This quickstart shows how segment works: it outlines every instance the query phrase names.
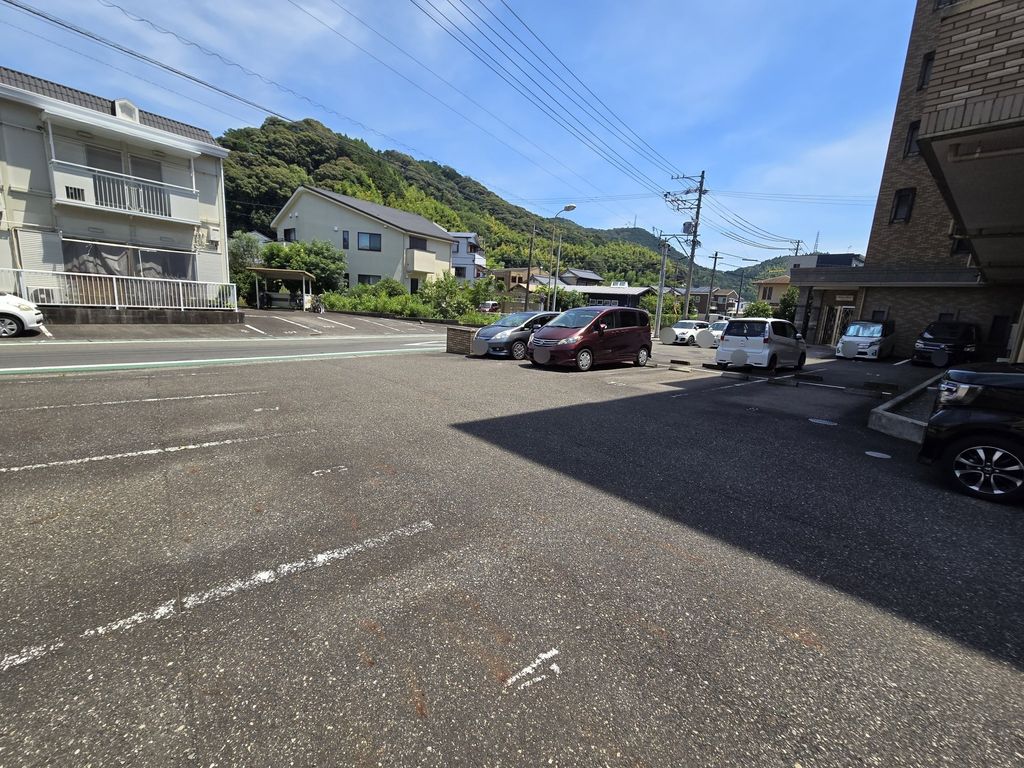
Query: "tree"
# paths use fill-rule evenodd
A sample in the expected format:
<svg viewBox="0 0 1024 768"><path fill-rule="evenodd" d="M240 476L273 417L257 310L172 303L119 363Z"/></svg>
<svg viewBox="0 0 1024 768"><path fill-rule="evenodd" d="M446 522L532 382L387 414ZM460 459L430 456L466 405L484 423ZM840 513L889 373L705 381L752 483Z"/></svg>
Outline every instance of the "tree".
<svg viewBox="0 0 1024 768"><path fill-rule="evenodd" d="M793 322L795 319L796 308L799 296L799 292L797 286L790 286L779 300L779 306L775 313L775 317Z"/></svg>
<svg viewBox="0 0 1024 768"><path fill-rule="evenodd" d="M473 307L477 307L486 301L495 300L498 294L498 280L493 276L486 276L466 285L466 294Z"/></svg>
<svg viewBox="0 0 1024 768"><path fill-rule="evenodd" d="M263 246L262 253L264 264L268 267L303 270L313 275L313 292L317 293L338 290L346 265L344 253L327 240L307 242L269 243ZM301 281L285 281L291 290L297 290L301 285Z"/></svg>
<svg viewBox="0 0 1024 768"><path fill-rule="evenodd" d="M421 286L418 294L421 299L433 308L441 319L454 319L475 308L467 296L463 287L451 273L444 273L440 278L429 279Z"/></svg>
<svg viewBox="0 0 1024 768"><path fill-rule="evenodd" d="M239 294L250 299L254 297L255 287L253 273L249 271L250 267L260 264L262 243L255 235L236 231L228 243L229 267L229 280L238 287Z"/></svg>
<svg viewBox="0 0 1024 768"><path fill-rule="evenodd" d="M773 317L773 310L769 302L758 300L749 303L744 312L744 317Z"/></svg>

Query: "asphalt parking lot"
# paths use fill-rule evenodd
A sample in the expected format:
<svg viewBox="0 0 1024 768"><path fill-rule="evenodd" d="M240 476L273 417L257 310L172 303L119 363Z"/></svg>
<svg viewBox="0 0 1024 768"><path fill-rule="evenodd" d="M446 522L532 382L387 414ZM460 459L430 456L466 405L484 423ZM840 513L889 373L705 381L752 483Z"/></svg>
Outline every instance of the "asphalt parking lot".
<svg viewBox="0 0 1024 768"><path fill-rule="evenodd" d="M1015 766L1024 758L1024 568L1021 512L948 493L914 457L914 446L865 429L867 411L880 401L846 389L874 372L920 379L928 372L843 361L810 361L825 386L730 378L702 369L605 367L584 375L429 352L413 355L2 378L0 463L7 534L0 542L0 765L412 765Z"/></svg>

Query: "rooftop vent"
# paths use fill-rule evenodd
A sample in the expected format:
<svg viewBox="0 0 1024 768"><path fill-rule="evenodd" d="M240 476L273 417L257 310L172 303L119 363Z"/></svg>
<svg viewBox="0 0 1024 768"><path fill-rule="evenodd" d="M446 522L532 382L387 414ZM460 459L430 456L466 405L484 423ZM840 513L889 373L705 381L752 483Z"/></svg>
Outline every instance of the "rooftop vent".
<svg viewBox="0 0 1024 768"><path fill-rule="evenodd" d="M122 119L137 123L139 122L139 110L133 103L125 99L119 99L114 102L115 106L115 115Z"/></svg>

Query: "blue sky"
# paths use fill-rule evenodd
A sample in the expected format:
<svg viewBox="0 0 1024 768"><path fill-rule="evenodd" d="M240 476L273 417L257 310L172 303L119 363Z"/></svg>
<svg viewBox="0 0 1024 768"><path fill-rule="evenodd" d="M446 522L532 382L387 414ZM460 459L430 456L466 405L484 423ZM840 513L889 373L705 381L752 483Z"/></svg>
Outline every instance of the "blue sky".
<svg viewBox="0 0 1024 768"><path fill-rule="evenodd" d="M712 195L702 234L701 263L715 249L760 260L780 253L739 244L716 232L733 213L773 234L812 243L820 230L822 251L865 250L915 3L911 0L637 0L505 1L590 89L675 168L690 174L706 169ZM433 0L472 41L456 42L409 0L168 0L28 0L32 5L292 117L312 117L378 148L394 148L447 164L527 208L549 216L562 206L554 201L579 202L572 219L589 227L632 225L678 233L683 218L648 188L675 190L684 185L606 131L599 135L651 181L643 185L608 163L519 95L474 56L509 65L455 9L473 8L523 50L485 6L540 53L541 46L499 0ZM2 64L111 98L129 97L143 108L208 128L216 135L230 127L261 124L264 114L0 4ZM122 14L113 2L330 108L328 113ZM760 198L761 194L836 195L837 205L784 202ZM393 39L413 60L379 38L370 27ZM357 44L402 74L397 74L352 45ZM317 16L352 41L345 40L312 17ZM569 100L547 85L563 105Z"/></svg>

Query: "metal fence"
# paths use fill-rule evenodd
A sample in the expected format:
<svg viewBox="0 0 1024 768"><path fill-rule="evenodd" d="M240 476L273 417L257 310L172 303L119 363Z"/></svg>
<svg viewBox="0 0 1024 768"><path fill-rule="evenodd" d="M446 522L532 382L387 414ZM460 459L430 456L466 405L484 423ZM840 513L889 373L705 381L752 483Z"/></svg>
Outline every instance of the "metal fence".
<svg viewBox="0 0 1024 768"><path fill-rule="evenodd" d="M158 216L171 217L170 195L166 187L159 183L150 183L116 174L94 171L92 174L96 204L103 207L139 212Z"/></svg>
<svg viewBox="0 0 1024 768"><path fill-rule="evenodd" d="M119 308L147 308L237 310L236 286L232 283L205 282L171 279L132 277L39 270L0 269L0 291L16 294L41 305L108 307Z"/></svg>

